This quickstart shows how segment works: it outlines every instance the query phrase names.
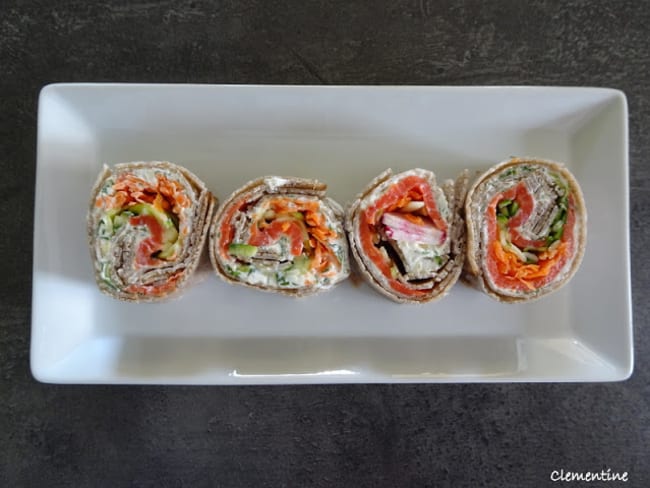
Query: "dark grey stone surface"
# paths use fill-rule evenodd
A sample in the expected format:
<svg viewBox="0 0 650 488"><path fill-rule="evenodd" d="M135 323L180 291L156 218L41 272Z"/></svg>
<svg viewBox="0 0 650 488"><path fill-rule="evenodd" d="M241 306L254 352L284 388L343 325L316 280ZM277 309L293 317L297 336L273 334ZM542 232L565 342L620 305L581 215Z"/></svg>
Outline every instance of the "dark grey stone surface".
<svg viewBox="0 0 650 488"><path fill-rule="evenodd" d="M649 306L650 190L650 3L646 1L366 1L216 1L110 2L3 0L0 5L0 184L3 231L0 240L0 486L156 486L280 486L546 486L552 469L629 471L627 486L650 486ZM630 381L612 384L472 385L384 385L272 387L156 387L58 386L35 383L29 372L31 265L37 94L42 85L57 81L103 81L334 84L520 84L609 86L626 91L630 112L632 278L634 306L636 368Z"/></svg>

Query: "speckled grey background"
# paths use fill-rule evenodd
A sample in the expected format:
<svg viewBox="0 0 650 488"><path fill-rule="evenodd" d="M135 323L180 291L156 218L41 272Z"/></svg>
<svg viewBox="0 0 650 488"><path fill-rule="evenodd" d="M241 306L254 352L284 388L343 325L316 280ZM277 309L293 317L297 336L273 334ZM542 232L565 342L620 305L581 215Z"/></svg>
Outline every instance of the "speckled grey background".
<svg viewBox="0 0 650 488"><path fill-rule="evenodd" d="M0 196L3 229L0 244L0 487L218 486L223 487L389 486L547 486L552 469L629 471L627 486L650 486L649 291L648 250L650 246L650 3L646 1L383 1L218 1L108 2L3 0L0 4ZM630 115L632 276L634 305L636 368L631 380L617 384L313 386L287 387L134 387L41 385L31 378L28 362L30 314L33 187L35 172L36 103L40 87L55 81L129 81L156 82L398 84L518 84L607 86L622 89L628 96Z"/></svg>

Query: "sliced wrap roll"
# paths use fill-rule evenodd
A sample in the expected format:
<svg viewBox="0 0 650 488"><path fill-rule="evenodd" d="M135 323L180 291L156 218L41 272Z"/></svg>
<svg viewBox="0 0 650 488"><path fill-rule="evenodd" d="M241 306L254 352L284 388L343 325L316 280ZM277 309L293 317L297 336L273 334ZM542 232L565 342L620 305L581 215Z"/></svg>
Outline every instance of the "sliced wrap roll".
<svg viewBox="0 0 650 488"><path fill-rule="evenodd" d="M215 214L210 233L210 257L216 273L226 282L294 296L303 296L329 289L349 276L348 246L343 226L343 211L339 204L326 196L326 185L315 180L269 176L248 183L233 193Z"/></svg>
<svg viewBox="0 0 650 488"><path fill-rule="evenodd" d="M207 236L210 218L216 201L203 182L185 168L168 162L133 162L118 164L111 168L105 165L93 188L87 222L88 239L97 283L101 291L117 299L136 302L159 301L169 297L182 288L198 266Z"/></svg>
<svg viewBox="0 0 650 488"><path fill-rule="evenodd" d="M434 172L422 169L415 169L393 175L390 168L373 180L348 209L346 223L352 253L363 275L369 283L381 293L398 302L423 303L443 297L458 280L465 257L465 231L462 213L467 183L467 174L463 173L456 182L449 180L439 187Z"/></svg>
<svg viewBox="0 0 650 488"><path fill-rule="evenodd" d="M586 230L587 215L582 192L575 178L562 164L546 160L514 158L494 166L479 177L468 192L466 203L468 238L467 274L471 281L493 298L506 302L520 302L539 298L559 289L570 280L580 265L586 244Z"/></svg>

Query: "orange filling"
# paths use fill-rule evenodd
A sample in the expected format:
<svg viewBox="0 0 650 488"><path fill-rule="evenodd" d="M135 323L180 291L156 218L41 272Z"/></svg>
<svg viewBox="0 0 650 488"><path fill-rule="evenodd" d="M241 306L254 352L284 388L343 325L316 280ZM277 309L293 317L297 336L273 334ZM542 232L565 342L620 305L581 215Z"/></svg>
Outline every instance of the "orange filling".
<svg viewBox="0 0 650 488"><path fill-rule="evenodd" d="M250 229L250 238L246 244L257 246L266 246L274 243L284 236L289 238L291 245L291 252L292 256L298 256L306 252L310 259L310 269L323 273L327 276L336 274L341 264L329 244L339 236L335 231L327 227L325 218L320 210L320 204L316 201L285 197L276 197L269 200L267 212L271 212L273 217L267 220L263 218L251 224ZM232 221L238 211L246 211L247 203L244 197L232 204L225 215L220 229L221 239L220 253L224 260L230 259L229 247L233 240L235 231ZM301 214L302 218L297 218L297 214ZM331 267L331 271L325 272Z"/></svg>
<svg viewBox="0 0 650 488"><path fill-rule="evenodd" d="M180 216L182 209L189 207L191 202L182 185L176 181L170 180L164 175L156 175L157 183L153 187L149 182L130 173L123 173L118 175L113 185L114 195L99 195L95 201L95 207L107 210L126 210L130 207L139 203L150 204L158 210ZM157 264L160 260L152 256L163 248L163 230L161 225L154 216L148 215L132 216L129 221L132 225L146 225L151 235L141 242L136 252L136 264L140 266L149 266ZM182 275L182 270L169 277L165 283L158 285L131 285L126 288L126 292L158 296L171 292L176 288L176 284Z"/></svg>
<svg viewBox="0 0 650 488"><path fill-rule="evenodd" d="M191 202L180 183L169 179L163 175L156 175L157 183L155 187L143 179L129 173L123 173L118 176L113 186L114 194L98 196L95 202L95 206L106 210L115 209L125 209L129 206L138 203L145 203L150 204L162 211L170 211L176 215L180 215L182 209L190 207Z"/></svg>
<svg viewBox="0 0 650 488"><path fill-rule="evenodd" d="M428 294L429 290L412 288L393 277L391 270L394 264L374 243L379 241L378 230L378 225L384 213L396 211L402 213L407 219L416 224L420 224L428 221L447 234L448 224L439 213L432 190L428 182L421 177L413 175L401 179L393 185L371 206L361 213L359 226L361 246L364 253L375 265L387 280L392 289L402 294L413 297L419 297ZM411 202L424 202L424 207L414 211L404 211Z"/></svg>
<svg viewBox="0 0 650 488"><path fill-rule="evenodd" d="M562 236L552 249L547 249L536 254L538 263L523 263L517 255L502 246L499 237L499 230L497 222L497 204L504 199L516 201L519 206L518 212L508 221L507 228L510 235L512 244L520 248L529 247L541 248L546 246L546 241L542 240L536 241L527 240L520 235L517 229L530 217L534 204L533 199L523 182L516 186L493 197L486 212L486 218L488 229L488 238L486 264L488 273L495 285L501 288L517 291L532 291L540 288L552 282L565 265L569 257L573 254L574 242L575 206L573 197L569 195L568 202L567 217Z"/></svg>
<svg viewBox="0 0 650 488"><path fill-rule="evenodd" d="M540 286L547 283L557 272L556 268L559 263L564 263L566 259L566 253L568 245L566 242L561 242L556 249L542 253L537 263L523 263L517 256L503 248L499 240L492 242L490 257L496 261L496 265L499 272L499 276L503 278L505 283L509 283L517 289L525 288L529 290L534 290Z"/></svg>
<svg viewBox="0 0 650 488"><path fill-rule="evenodd" d="M183 270L179 270L169 277L167 279L164 283L157 285L130 285L126 288L126 292L135 294L139 294L151 296L161 296L173 292L176 288L179 281L183 274Z"/></svg>
<svg viewBox="0 0 650 488"><path fill-rule="evenodd" d="M163 248L163 228L155 217L150 215L142 215L140 216L135 216L130 218L130 223L135 226L140 225L146 225L150 232L151 236L141 242L137 250L136 257L136 264L143 266L155 265L158 260L152 255Z"/></svg>

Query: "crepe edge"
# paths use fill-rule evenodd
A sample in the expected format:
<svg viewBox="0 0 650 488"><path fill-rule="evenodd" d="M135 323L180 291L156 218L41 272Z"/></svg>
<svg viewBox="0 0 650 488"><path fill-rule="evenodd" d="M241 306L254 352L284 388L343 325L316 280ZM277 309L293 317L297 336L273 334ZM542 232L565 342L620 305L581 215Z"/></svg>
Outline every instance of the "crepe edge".
<svg viewBox="0 0 650 488"><path fill-rule="evenodd" d="M92 188L87 217L87 240L92 262L94 275L97 286L102 293L120 301L132 303L157 303L169 301L180 298L194 278L195 273L205 254L205 246L208 234L209 226L213 211L218 204L218 199L207 188L204 182L193 173L183 166L166 161L132 162L118 163L111 167L104 164ZM200 207L199 214L203 220L198 240L186 259L188 263L174 290L158 296L148 296L140 294L135 294L113 289L104 283L95 264L94 246L95 240L91 216L97 194L106 178L114 174L141 168L150 168L155 167L177 171L184 176L193 187L200 190L198 200Z"/></svg>
<svg viewBox="0 0 650 488"><path fill-rule="evenodd" d="M327 287L309 287L293 289L271 288L261 285L254 285L232 278L223 270L217 254L219 239L217 235L226 211L234 202L248 195L252 198L260 198L266 194L300 194L317 197L331 208L338 220L343 221L343 211L340 204L326 195L327 185L319 180L299 177L281 177L269 175L249 181L231 193L221 206L217 209L212 218L210 225L208 244L209 256L213 271L224 282L233 285L237 285L269 293L274 293L296 298L306 297L329 291L348 278L350 273L343 276L336 282Z"/></svg>
<svg viewBox="0 0 650 488"><path fill-rule="evenodd" d="M463 270L462 279L468 285L478 289L497 301L504 303L517 303L532 302L556 292L567 284L573 277L581 265L586 248L587 238L587 226L588 216L583 193L581 188L575 177L564 163L548 159L532 157L513 157L489 168L477 177L467 193L465 204L467 242L467 252L466 265ZM473 215L472 208L472 199L480 184L496 173L509 166L521 165L519 164L542 164L562 174L569 184L571 194L575 196L576 214L581 220L579 241L577 245L577 250L569 270L563 279L553 283L542 291L519 297L514 297L502 294L490 287L483 275L479 259L481 252L479 240L474 231L474 217L479 220L478 216Z"/></svg>
<svg viewBox="0 0 650 488"><path fill-rule="evenodd" d="M466 246L464 215L464 203L468 184L469 174L468 170L463 170L455 180L446 180L442 185L438 185L434 171L426 170L432 174L436 183L442 190L452 211L452 228L456 235L452 237L452 248L455 252L453 268L445 278L434 286L431 293L414 299L395 292L389 288L387 279L383 280L385 284L376 279L369 270L365 258L358 244L359 239L355 230L359 213L359 208L363 200L377 187L394 176L399 176L402 172L395 174L390 167L374 178L357 196L349 205L346 214L345 225L350 247L358 272L370 286L386 297L400 304L423 304L437 301L446 296L458 280L461 274L465 258L465 244Z"/></svg>

